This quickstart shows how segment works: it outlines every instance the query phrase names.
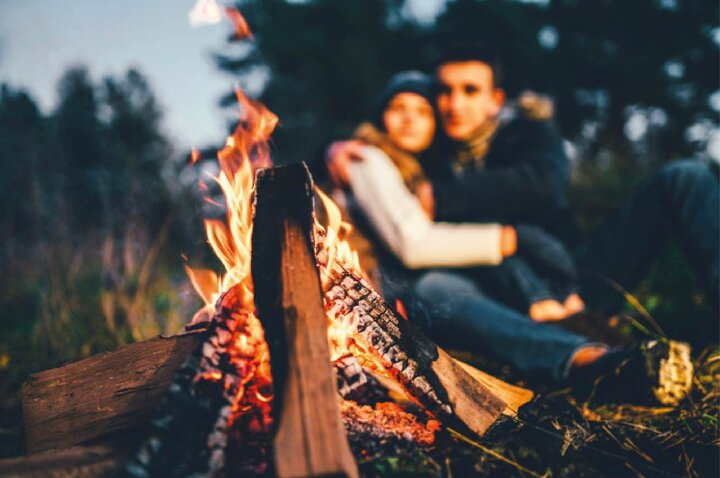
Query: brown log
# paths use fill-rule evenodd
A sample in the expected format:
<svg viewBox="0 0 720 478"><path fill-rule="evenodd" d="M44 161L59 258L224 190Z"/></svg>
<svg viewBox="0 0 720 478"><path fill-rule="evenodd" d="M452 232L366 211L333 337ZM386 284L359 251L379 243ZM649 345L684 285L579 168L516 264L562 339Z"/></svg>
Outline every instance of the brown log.
<svg viewBox="0 0 720 478"><path fill-rule="evenodd" d="M330 279L326 285L325 304L337 316L342 317L346 324L369 351L378 357L384 368L384 372L395 378L411 397L445 420L458 420L474 433L481 435L494 423L507 407L506 403L481 382L473 378L444 351L412 326L410 322L400 317L360 274L353 271L350 266L338 263L327 264L327 256L320 243L316 250L320 264L327 269Z"/></svg>
<svg viewBox="0 0 720 478"><path fill-rule="evenodd" d="M510 384L476 368L462 361L455 359L455 362L459 365L475 379L481 383L507 404L507 406L503 411L504 415L513 417L516 416L520 407L528 402L533 398L534 394L531 390L525 388Z"/></svg>
<svg viewBox="0 0 720 478"><path fill-rule="evenodd" d="M479 381L505 402L507 405L503 411L503 415L510 417L516 416L520 407L528 402L533 398L534 394L531 390L511 384L490 375L458 359L453 360L475 379ZM389 397L397 403L405 403L413 401L405 391L397 382L377 373L370 371L369 374L383 386L388 390Z"/></svg>
<svg viewBox="0 0 720 478"><path fill-rule="evenodd" d="M113 352L102 353L68 365L34 374L22 387L22 401L26 435L26 448L29 454L56 448L64 448L112 433L126 430L143 424L169 385L175 372L196 346L198 333L168 338L158 338L125 346Z"/></svg>
<svg viewBox="0 0 720 478"><path fill-rule="evenodd" d="M339 407L336 380L330 361L326 322L319 276L313 247L312 183L306 166L300 164L285 167L260 170L256 183L256 207L253 227L252 250L252 267L256 307L269 345L275 395L274 408L278 423L274 441L276 471L279 477L323 476L327 475L355 477L359 473L346 438Z"/></svg>
<svg viewBox="0 0 720 478"><path fill-rule="evenodd" d="M7 477L29 478L64 477L90 477L109 476L126 459L130 452L128 448L119 448L108 445L94 445L92 446L77 446L59 450L54 450L22 457L0 460L0 476Z"/></svg>

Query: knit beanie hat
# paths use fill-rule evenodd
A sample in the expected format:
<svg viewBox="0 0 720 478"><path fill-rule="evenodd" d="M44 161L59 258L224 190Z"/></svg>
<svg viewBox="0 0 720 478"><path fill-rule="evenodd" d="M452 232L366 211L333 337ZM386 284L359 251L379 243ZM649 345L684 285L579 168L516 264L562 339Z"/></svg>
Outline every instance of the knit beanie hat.
<svg viewBox="0 0 720 478"><path fill-rule="evenodd" d="M427 100L431 105L434 103L433 90L434 83L432 78L428 75L421 72L412 70L398 73L391 77L379 97L373 111L372 121L379 129L384 131L383 114L385 109L394 96L400 93L406 92L418 94Z"/></svg>

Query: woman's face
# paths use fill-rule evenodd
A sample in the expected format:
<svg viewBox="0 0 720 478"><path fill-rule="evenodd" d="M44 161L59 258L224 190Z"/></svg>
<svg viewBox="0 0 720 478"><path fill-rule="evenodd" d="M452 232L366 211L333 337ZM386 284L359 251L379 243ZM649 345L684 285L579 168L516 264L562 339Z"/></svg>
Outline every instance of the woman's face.
<svg viewBox="0 0 720 478"><path fill-rule="evenodd" d="M388 137L393 144L403 150L412 153L420 153L429 147L433 139L436 123L432 105L423 97L415 93L403 92L397 94L391 99L383 113L383 121Z"/></svg>

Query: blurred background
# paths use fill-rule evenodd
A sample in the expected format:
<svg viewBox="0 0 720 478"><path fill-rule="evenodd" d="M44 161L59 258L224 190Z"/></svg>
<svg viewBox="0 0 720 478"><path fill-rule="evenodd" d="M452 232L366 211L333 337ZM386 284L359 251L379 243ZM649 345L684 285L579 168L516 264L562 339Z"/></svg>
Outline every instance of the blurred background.
<svg viewBox="0 0 720 478"><path fill-rule="evenodd" d="M211 159L233 125L236 110L232 90L236 83L267 104L281 119L272 144L275 162L317 161L328 141L346 136L371 110L375 96L390 75L404 69L423 69L444 46L459 40L482 40L502 53L510 98L528 88L553 97L557 123L567 142L574 168L571 197L580 222L589 230L599 223L648 172L669 161L695 156L717 167L720 156L719 10L717 0L266 0L218 3L241 9L254 33L253 42L233 40L231 22L192 24L189 15L197 0L104 0L3 0L0 4L0 386L0 457L16 455L20 446L10 439L22 428L17 390L28 374L144 338L179 331L201 304L185 275L183 264L217 266L206 246L201 216L216 213L201 204L197 181L215 169L210 159L189 166L191 146ZM678 248L673 243L636 295L671 335L696 342L716 338L716 322Z"/></svg>

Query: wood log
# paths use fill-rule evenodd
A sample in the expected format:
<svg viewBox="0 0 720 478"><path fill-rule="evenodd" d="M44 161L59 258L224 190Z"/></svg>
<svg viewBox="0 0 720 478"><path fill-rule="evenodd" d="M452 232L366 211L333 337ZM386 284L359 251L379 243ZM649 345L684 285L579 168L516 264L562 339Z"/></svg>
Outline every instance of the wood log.
<svg viewBox="0 0 720 478"><path fill-rule="evenodd" d="M506 403L483 384L471 376L444 351L412 326L410 322L399 316L362 276L347 266L336 261L330 263L320 237L315 252L329 279L325 287L325 304L332 314L344 321L346 328L352 331L360 346L377 357L385 372L397 380L410 396L444 420L456 420L476 434L481 435L492 425L507 407Z"/></svg>
<svg viewBox="0 0 720 478"><path fill-rule="evenodd" d="M520 407L528 402L533 398L534 394L531 390L510 384L488 374L460 360L454 358L454 361L474 378L491 390L494 394L506 402L507 406L503 411L503 415L510 417L516 417ZM405 403L413 401L407 394L407 393L396 381L374 372L368 371L369 375L387 389L389 397L393 401L397 403Z"/></svg>
<svg viewBox="0 0 720 478"><path fill-rule="evenodd" d="M52 450L28 456L0 460L0 476L7 477L27 478L66 477L94 477L111 475L123 462L132 451L127 447L120 447L103 444L88 446L76 446L59 450Z"/></svg>
<svg viewBox="0 0 720 478"><path fill-rule="evenodd" d="M256 308L269 345L275 397L274 408L277 424L274 441L276 473L281 477L318 476L325 475L354 477L359 474L346 438L339 407L336 381L331 364L319 274L314 256L312 202L313 188L309 173L303 163L290 166L260 170L256 183L256 203L252 241L252 268Z"/></svg>
<svg viewBox="0 0 720 478"><path fill-rule="evenodd" d="M456 363L460 366L476 380L481 383L507 404L506 408L502 411L504 415L513 417L516 416L520 407L528 402L533 398L534 394L531 390L525 388L510 384L476 368L460 360L454 359Z"/></svg>
<svg viewBox="0 0 720 478"><path fill-rule="evenodd" d="M159 402L170 383L175 372L187 358L198 342L198 334L193 334L167 338L157 338L125 346L113 352L102 353L68 365L34 374L22 387L22 403L26 436L26 449L30 454L55 448L65 448L93 439L142 425Z"/></svg>

